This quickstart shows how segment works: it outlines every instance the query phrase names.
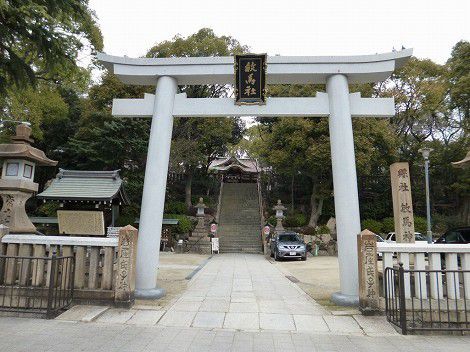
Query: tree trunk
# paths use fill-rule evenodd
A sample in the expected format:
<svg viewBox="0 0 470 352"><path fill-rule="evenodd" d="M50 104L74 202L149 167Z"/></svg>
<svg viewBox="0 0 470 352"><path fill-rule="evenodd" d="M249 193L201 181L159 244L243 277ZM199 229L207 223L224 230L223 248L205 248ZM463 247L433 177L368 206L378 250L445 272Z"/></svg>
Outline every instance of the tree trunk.
<svg viewBox="0 0 470 352"><path fill-rule="evenodd" d="M192 205L192 199L191 201L192 195L192 182L193 176L192 172L189 172L186 178L185 189L185 203L188 209L190 209Z"/></svg>
<svg viewBox="0 0 470 352"><path fill-rule="evenodd" d="M294 174L292 174L291 181L291 213L294 214Z"/></svg>
<svg viewBox="0 0 470 352"><path fill-rule="evenodd" d="M466 225L470 224L470 198L469 196L465 196L460 199L459 213L458 211L459 216L459 220L460 220L462 224Z"/></svg>
<svg viewBox="0 0 470 352"><path fill-rule="evenodd" d="M316 186L315 182L312 188L311 203L311 210L310 219L308 225L309 226L314 228L317 226L319 217L321 216L322 212L323 205L324 199L323 197L318 197L317 193L318 189L317 184Z"/></svg>

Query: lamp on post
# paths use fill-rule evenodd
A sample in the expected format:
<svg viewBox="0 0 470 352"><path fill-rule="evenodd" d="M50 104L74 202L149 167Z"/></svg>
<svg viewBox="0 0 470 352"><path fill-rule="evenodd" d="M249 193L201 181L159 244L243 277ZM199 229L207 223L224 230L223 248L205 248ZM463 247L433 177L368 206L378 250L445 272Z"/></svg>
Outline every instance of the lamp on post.
<svg viewBox="0 0 470 352"><path fill-rule="evenodd" d="M418 150L422 155L424 159L425 173L425 182L426 202L426 206L427 228L427 241L428 243L432 243L432 236L431 221L430 198L429 174L429 158L430 154L433 150L434 149L430 148L425 147Z"/></svg>
<svg viewBox="0 0 470 352"><path fill-rule="evenodd" d="M276 206L272 207L274 208L272 209L276 211L276 219L277 221L275 229L276 232L280 232L284 231L283 224L282 226L282 221L284 218L284 212L287 208L282 205L281 200L278 200Z"/></svg>

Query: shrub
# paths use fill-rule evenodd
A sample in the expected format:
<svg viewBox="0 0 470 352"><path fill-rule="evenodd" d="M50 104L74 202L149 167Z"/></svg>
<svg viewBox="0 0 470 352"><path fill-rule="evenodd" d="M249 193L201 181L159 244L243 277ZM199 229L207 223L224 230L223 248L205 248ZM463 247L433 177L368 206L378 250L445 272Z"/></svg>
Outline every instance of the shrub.
<svg viewBox="0 0 470 352"><path fill-rule="evenodd" d="M267 222L268 223L273 226L276 226L277 222L277 220L275 216L273 215L271 216L266 220Z"/></svg>
<svg viewBox="0 0 470 352"><path fill-rule="evenodd" d="M180 201L169 201L165 202L165 213L172 214L187 214L187 208L185 203Z"/></svg>
<svg viewBox="0 0 470 352"><path fill-rule="evenodd" d="M179 214L164 214L164 218L171 219L177 219L179 220L179 224L174 227L172 227L172 232L176 234L186 234L190 232L194 229L195 225L195 221L194 223L188 216Z"/></svg>
<svg viewBox="0 0 470 352"><path fill-rule="evenodd" d="M376 234L378 234L382 232L383 226L382 222L372 219L364 219L361 224L362 230L367 229L371 231Z"/></svg>
<svg viewBox="0 0 470 352"><path fill-rule="evenodd" d="M303 226L307 223L307 219L305 215L301 213L295 213L297 214L288 215L283 221L284 226L289 227L299 227Z"/></svg>
<svg viewBox="0 0 470 352"><path fill-rule="evenodd" d="M57 215L57 211L59 208L59 203L57 202L48 202L43 204L38 208L38 212L40 216L41 215L49 217L56 217Z"/></svg>
<svg viewBox="0 0 470 352"><path fill-rule="evenodd" d="M382 230L384 233L393 232L394 230L394 218L392 217L387 217L382 220Z"/></svg>
<svg viewBox="0 0 470 352"><path fill-rule="evenodd" d="M321 227L320 225L316 231L317 234L330 234L330 229L325 225L321 225Z"/></svg>
<svg viewBox="0 0 470 352"><path fill-rule="evenodd" d="M137 206L131 206L124 206L121 210L118 218L116 221L116 226L121 227L128 225L136 226L135 223L136 218L138 218L140 214L139 215L140 211Z"/></svg>
<svg viewBox="0 0 470 352"><path fill-rule="evenodd" d="M425 218L417 216L414 217L414 221L415 231L418 232L419 232L425 235L427 232L427 222Z"/></svg>

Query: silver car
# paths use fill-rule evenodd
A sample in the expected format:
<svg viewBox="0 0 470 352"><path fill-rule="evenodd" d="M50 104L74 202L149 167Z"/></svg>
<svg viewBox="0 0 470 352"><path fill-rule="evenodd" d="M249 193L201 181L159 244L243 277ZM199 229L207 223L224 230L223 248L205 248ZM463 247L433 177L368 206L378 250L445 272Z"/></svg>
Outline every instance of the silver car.
<svg viewBox="0 0 470 352"><path fill-rule="evenodd" d="M276 261L282 258L299 258L304 261L306 260L307 256L306 246L303 240L299 237L297 233L288 233L286 232L273 236L270 247L271 255Z"/></svg>

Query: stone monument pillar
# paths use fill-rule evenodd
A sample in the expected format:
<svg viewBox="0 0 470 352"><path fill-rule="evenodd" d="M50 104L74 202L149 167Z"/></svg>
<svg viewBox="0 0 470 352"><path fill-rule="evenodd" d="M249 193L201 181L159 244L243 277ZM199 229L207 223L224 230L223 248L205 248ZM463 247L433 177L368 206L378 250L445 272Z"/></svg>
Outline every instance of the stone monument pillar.
<svg viewBox="0 0 470 352"><path fill-rule="evenodd" d="M393 205L395 229L396 243L415 243L414 228L414 222L411 189L409 166L407 162L398 162L390 165L391 182Z"/></svg>
<svg viewBox="0 0 470 352"><path fill-rule="evenodd" d="M34 234L36 229L26 214L25 207L26 202L38 189L38 184L34 182L34 175L36 166L55 166L58 162L47 158L42 150L30 146L34 141L30 138L31 132L31 128L25 124L19 124L16 128L16 135L11 138L11 144L0 144L0 158L3 162L2 176L0 180L0 195L3 200L3 206L0 212L0 223L9 227L10 233L24 234Z"/></svg>
<svg viewBox="0 0 470 352"><path fill-rule="evenodd" d="M376 235L367 229L361 232L357 237L358 257L359 291L359 308L363 315L374 315L380 313L379 302L379 282L377 262L377 246Z"/></svg>

